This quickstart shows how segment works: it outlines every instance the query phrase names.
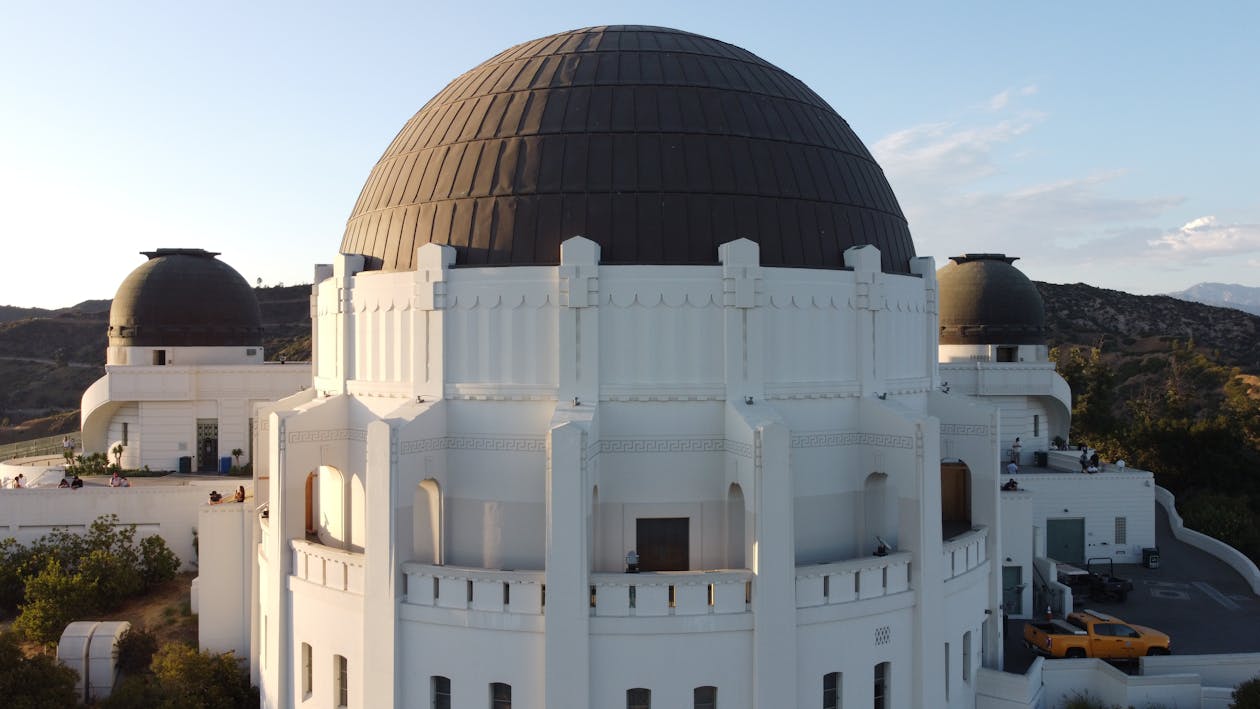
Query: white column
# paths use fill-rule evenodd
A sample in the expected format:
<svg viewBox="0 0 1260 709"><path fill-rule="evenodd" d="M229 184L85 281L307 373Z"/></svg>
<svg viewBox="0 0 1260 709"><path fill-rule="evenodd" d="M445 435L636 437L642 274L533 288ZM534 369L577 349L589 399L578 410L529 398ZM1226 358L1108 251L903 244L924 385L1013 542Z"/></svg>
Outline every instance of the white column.
<svg viewBox="0 0 1260 709"><path fill-rule="evenodd" d="M753 433L756 524L753 566L755 582L752 598L753 622L753 664L754 706L760 709L774 709L797 706L797 633L795 597L794 483L789 461L790 437L788 428L783 423L767 422L757 426Z"/></svg>
<svg viewBox="0 0 1260 709"><path fill-rule="evenodd" d="M858 312L856 320L857 324L854 342L859 369L858 378L863 396L884 393L883 382L878 354L880 350L876 322L877 313L885 308L882 286L881 255L876 247L869 245L849 247L843 254L845 265L853 269L856 285L855 308Z"/></svg>
<svg viewBox="0 0 1260 709"><path fill-rule="evenodd" d="M418 248L411 310L403 316L413 318L413 328L411 394L433 402L444 397L444 334L445 330L444 317L447 300L449 269L455 262L456 254L454 247L429 243Z"/></svg>
<svg viewBox="0 0 1260 709"><path fill-rule="evenodd" d="M940 427L938 419L929 417L915 423L915 472L918 482L918 527L913 536L915 557L911 562L918 569L917 582L913 584L915 597L914 660L917 670L913 683L911 706L925 707L939 704L944 686L944 659L942 650L945 634L943 586L944 581L940 473Z"/></svg>
<svg viewBox="0 0 1260 709"><path fill-rule="evenodd" d="M925 294L926 315L924 325L926 332L926 341L929 345L924 355L927 359L925 370L929 373L932 389L940 387L939 364L939 318L938 289L934 257L917 257L910 260L910 272L921 277Z"/></svg>
<svg viewBox="0 0 1260 709"><path fill-rule="evenodd" d="M359 667L352 670L360 674L356 683L361 683L364 707L395 707L395 699L403 668L397 667L397 648L396 637L398 561L396 557L396 494L397 438L389 423L375 420L367 425L367 453L365 501L364 509L374 511L366 516L364 560L363 633L363 657Z"/></svg>
<svg viewBox="0 0 1260 709"><path fill-rule="evenodd" d="M589 626L589 585L587 567L584 457L587 437L587 426L574 420L552 424L548 437L546 476L546 566L544 706L549 707L590 707Z"/></svg>
<svg viewBox="0 0 1260 709"><path fill-rule="evenodd" d="M364 256L339 253L334 265L334 278L337 284L337 348L339 359L335 372L337 380L338 393L345 393L346 381L354 375L356 368L354 357L354 316L352 307L353 277L364 268Z"/></svg>
<svg viewBox="0 0 1260 709"><path fill-rule="evenodd" d="M763 365L764 361L764 334L761 315L758 308L762 298L762 269L759 264L759 244L743 238L720 245L719 258L723 267L724 339L726 399L731 404L741 403L751 397L754 402L761 401L764 395Z"/></svg>
<svg viewBox="0 0 1260 709"><path fill-rule="evenodd" d="M559 370L559 387L558 398L562 405L573 402L575 398L581 403L594 406L599 400L599 289L598 276L600 253L599 244L582 237L572 237L561 244L561 264L558 269L559 285L559 341L558 346Z"/></svg>

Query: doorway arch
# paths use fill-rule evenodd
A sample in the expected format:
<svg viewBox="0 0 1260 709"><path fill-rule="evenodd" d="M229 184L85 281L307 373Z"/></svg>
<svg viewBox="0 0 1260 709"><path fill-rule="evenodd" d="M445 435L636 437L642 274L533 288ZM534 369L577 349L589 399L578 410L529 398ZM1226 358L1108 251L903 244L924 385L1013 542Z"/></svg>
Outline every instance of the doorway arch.
<svg viewBox="0 0 1260 709"><path fill-rule="evenodd" d="M951 538L971 529L971 473L968 465L960 460L941 462L941 514L944 539Z"/></svg>

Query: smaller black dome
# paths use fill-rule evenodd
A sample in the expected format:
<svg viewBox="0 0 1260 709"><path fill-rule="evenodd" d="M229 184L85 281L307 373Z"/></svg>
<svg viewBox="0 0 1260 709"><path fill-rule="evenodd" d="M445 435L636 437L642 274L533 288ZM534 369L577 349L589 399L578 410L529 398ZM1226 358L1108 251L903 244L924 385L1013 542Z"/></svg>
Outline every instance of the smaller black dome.
<svg viewBox="0 0 1260 709"><path fill-rule="evenodd" d="M940 345L998 345L1045 344L1045 320L1044 303L1038 290L1031 280L1012 265L1017 257L982 253L951 257L951 263L938 270Z"/></svg>
<svg viewBox="0 0 1260 709"><path fill-rule="evenodd" d="M198 249L160 249L152 252L142 252L150 259L133 271L121 284L112 302L109 321L109 345L114 346L167 347L190 346L260 346L262 342L261 313L254 291L237 271L214 257L219 254Z"/></svg>

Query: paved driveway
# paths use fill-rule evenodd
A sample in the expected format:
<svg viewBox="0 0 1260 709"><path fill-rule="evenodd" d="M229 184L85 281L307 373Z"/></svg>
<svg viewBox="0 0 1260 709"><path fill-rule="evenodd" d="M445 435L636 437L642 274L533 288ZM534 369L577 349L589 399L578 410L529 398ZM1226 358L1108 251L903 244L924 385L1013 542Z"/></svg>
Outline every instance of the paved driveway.
<svg viewBox="0 0 1260 709"><path fill-rule="evenodd" d="M1215 557L1174 539L1163 507L1156 504L1156 537L1161 555L1160 569L1149 569L1135 565L1116 566L1116 575L1132 579L1135 587L1124 603L1095 601L1079 596L1075 601L1076 608L1090 608L1114 615L1126 621L1155 628L1170 635L1174 654L1202 654L1244 652L1260 652L1260 600L1234 569ZM1031 663L1034 655L1022 645L1024 621L1010 620L1006 628L1006 671L1023 672Z"/></svg>

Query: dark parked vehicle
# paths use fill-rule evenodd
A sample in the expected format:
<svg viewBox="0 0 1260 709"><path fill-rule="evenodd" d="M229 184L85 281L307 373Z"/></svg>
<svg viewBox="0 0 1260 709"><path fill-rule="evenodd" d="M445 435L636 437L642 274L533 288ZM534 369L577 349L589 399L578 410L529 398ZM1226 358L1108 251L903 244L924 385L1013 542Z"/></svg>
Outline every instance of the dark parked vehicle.
<svg viewBox="0 0 1260 709"><path fill-rule="evenodd" d="M1091 598L1097 600L1113 599L1118 602L1124 602L1129 592L1133 590L1134 586L1131 580L1115 576L1114 571L1114 561L1109 558L1092 558L1087 561L1088 587Z"/></svg>

